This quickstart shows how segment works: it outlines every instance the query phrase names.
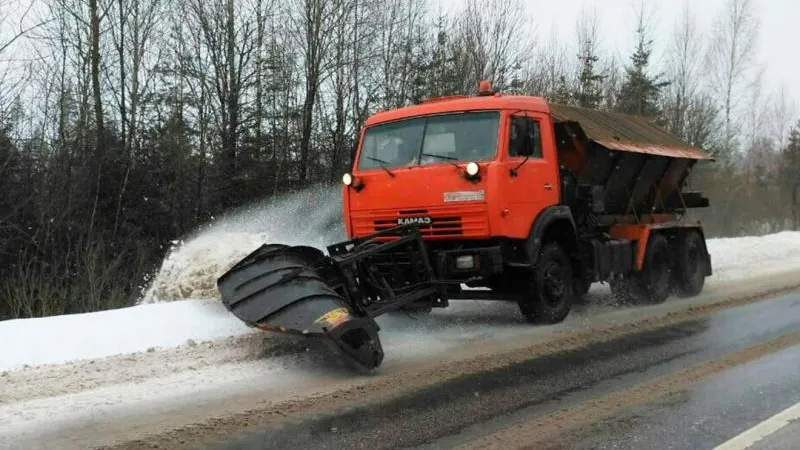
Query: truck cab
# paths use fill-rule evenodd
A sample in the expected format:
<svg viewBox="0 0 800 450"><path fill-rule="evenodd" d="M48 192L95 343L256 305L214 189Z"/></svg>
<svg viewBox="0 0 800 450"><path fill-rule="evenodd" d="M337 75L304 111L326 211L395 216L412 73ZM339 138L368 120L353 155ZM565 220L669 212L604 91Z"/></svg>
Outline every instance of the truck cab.
<svg viewBox="0 0 800 450"><path fill-rule="evenodd" d="M344 176L345 227L350 237L364 236L398 224L417 223L424 237L430 241L479 240L494 238L525 239L533 220L543 210L560 202L559 173L559 157L556 151L555 136L548 105L541 98L486 96L437 99L418 105L375 115L368 120L361 136L352 171Z"/></svg>

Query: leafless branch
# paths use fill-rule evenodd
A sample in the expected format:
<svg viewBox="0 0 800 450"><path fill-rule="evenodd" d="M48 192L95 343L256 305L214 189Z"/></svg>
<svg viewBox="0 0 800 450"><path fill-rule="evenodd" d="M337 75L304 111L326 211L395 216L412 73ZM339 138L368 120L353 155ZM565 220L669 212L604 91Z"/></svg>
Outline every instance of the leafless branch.
<svg viewBox="0 0 800 450"><path fill-rule="evenodd" d="M32 25L25 25L25 21L33 7L34 3L32 0L27 6L19 20L18 29L10 38L4 42L0 42L0 54L4 53L10 47L17 41L33 31L51 22L54 19L50 19L38 22ZM0 25L2 25L4 21L1 15L0 18ZM1 10L0 14L2 14Z"/></svg>

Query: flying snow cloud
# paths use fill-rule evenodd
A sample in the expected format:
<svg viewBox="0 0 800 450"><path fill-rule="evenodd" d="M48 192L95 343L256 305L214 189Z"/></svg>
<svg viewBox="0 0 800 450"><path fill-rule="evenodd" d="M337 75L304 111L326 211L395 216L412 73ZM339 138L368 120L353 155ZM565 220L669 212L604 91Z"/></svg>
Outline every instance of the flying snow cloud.
<svg viewBox="0 0 800 450"><path fill-rule="evenodd" d="M272 200L262 201L215 220L212 224L175 243L139 302L152 303L192 298L218 298L216 280L236 262L265 243L277 243L291 245L307 245L324 250L326 246L344 238L344 230L342 222L342 206L339 189L330 187L319 187L308 189Z"/></svg>

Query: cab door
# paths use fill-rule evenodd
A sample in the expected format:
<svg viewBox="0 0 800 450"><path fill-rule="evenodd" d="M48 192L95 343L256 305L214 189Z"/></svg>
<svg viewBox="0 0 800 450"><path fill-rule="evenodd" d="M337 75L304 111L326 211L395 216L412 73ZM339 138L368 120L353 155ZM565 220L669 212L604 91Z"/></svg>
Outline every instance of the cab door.
<svg viewBox="0 0 800 450"><path fill-rule="evenodd" d="M505 206L503 211L506 235L523 238L527 236L535 219L541 211L548 207L559 203L560 187L558 180L558 165L554 137L549 116L542 114L523 112L517 112L508 116L505 122L506 143L501 147L505 153L503 163L506 182L504 200Z"/></svg>

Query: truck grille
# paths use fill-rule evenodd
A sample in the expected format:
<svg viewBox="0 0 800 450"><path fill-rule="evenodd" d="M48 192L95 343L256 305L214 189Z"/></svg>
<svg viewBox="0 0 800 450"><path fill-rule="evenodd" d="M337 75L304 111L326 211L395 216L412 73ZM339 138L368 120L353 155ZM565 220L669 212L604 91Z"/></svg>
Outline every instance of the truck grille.
<svg viewBox="0 0 800 450"><path fill-rule="evenodd" d="M472 205L436 206L438 207L401 210L384 210L354 211L351 215L353 230L356 236L362 236L391 228L404 223L417 223L424 238L481 237L485 237L489 235L488 217L485 204Z"/></svg>

